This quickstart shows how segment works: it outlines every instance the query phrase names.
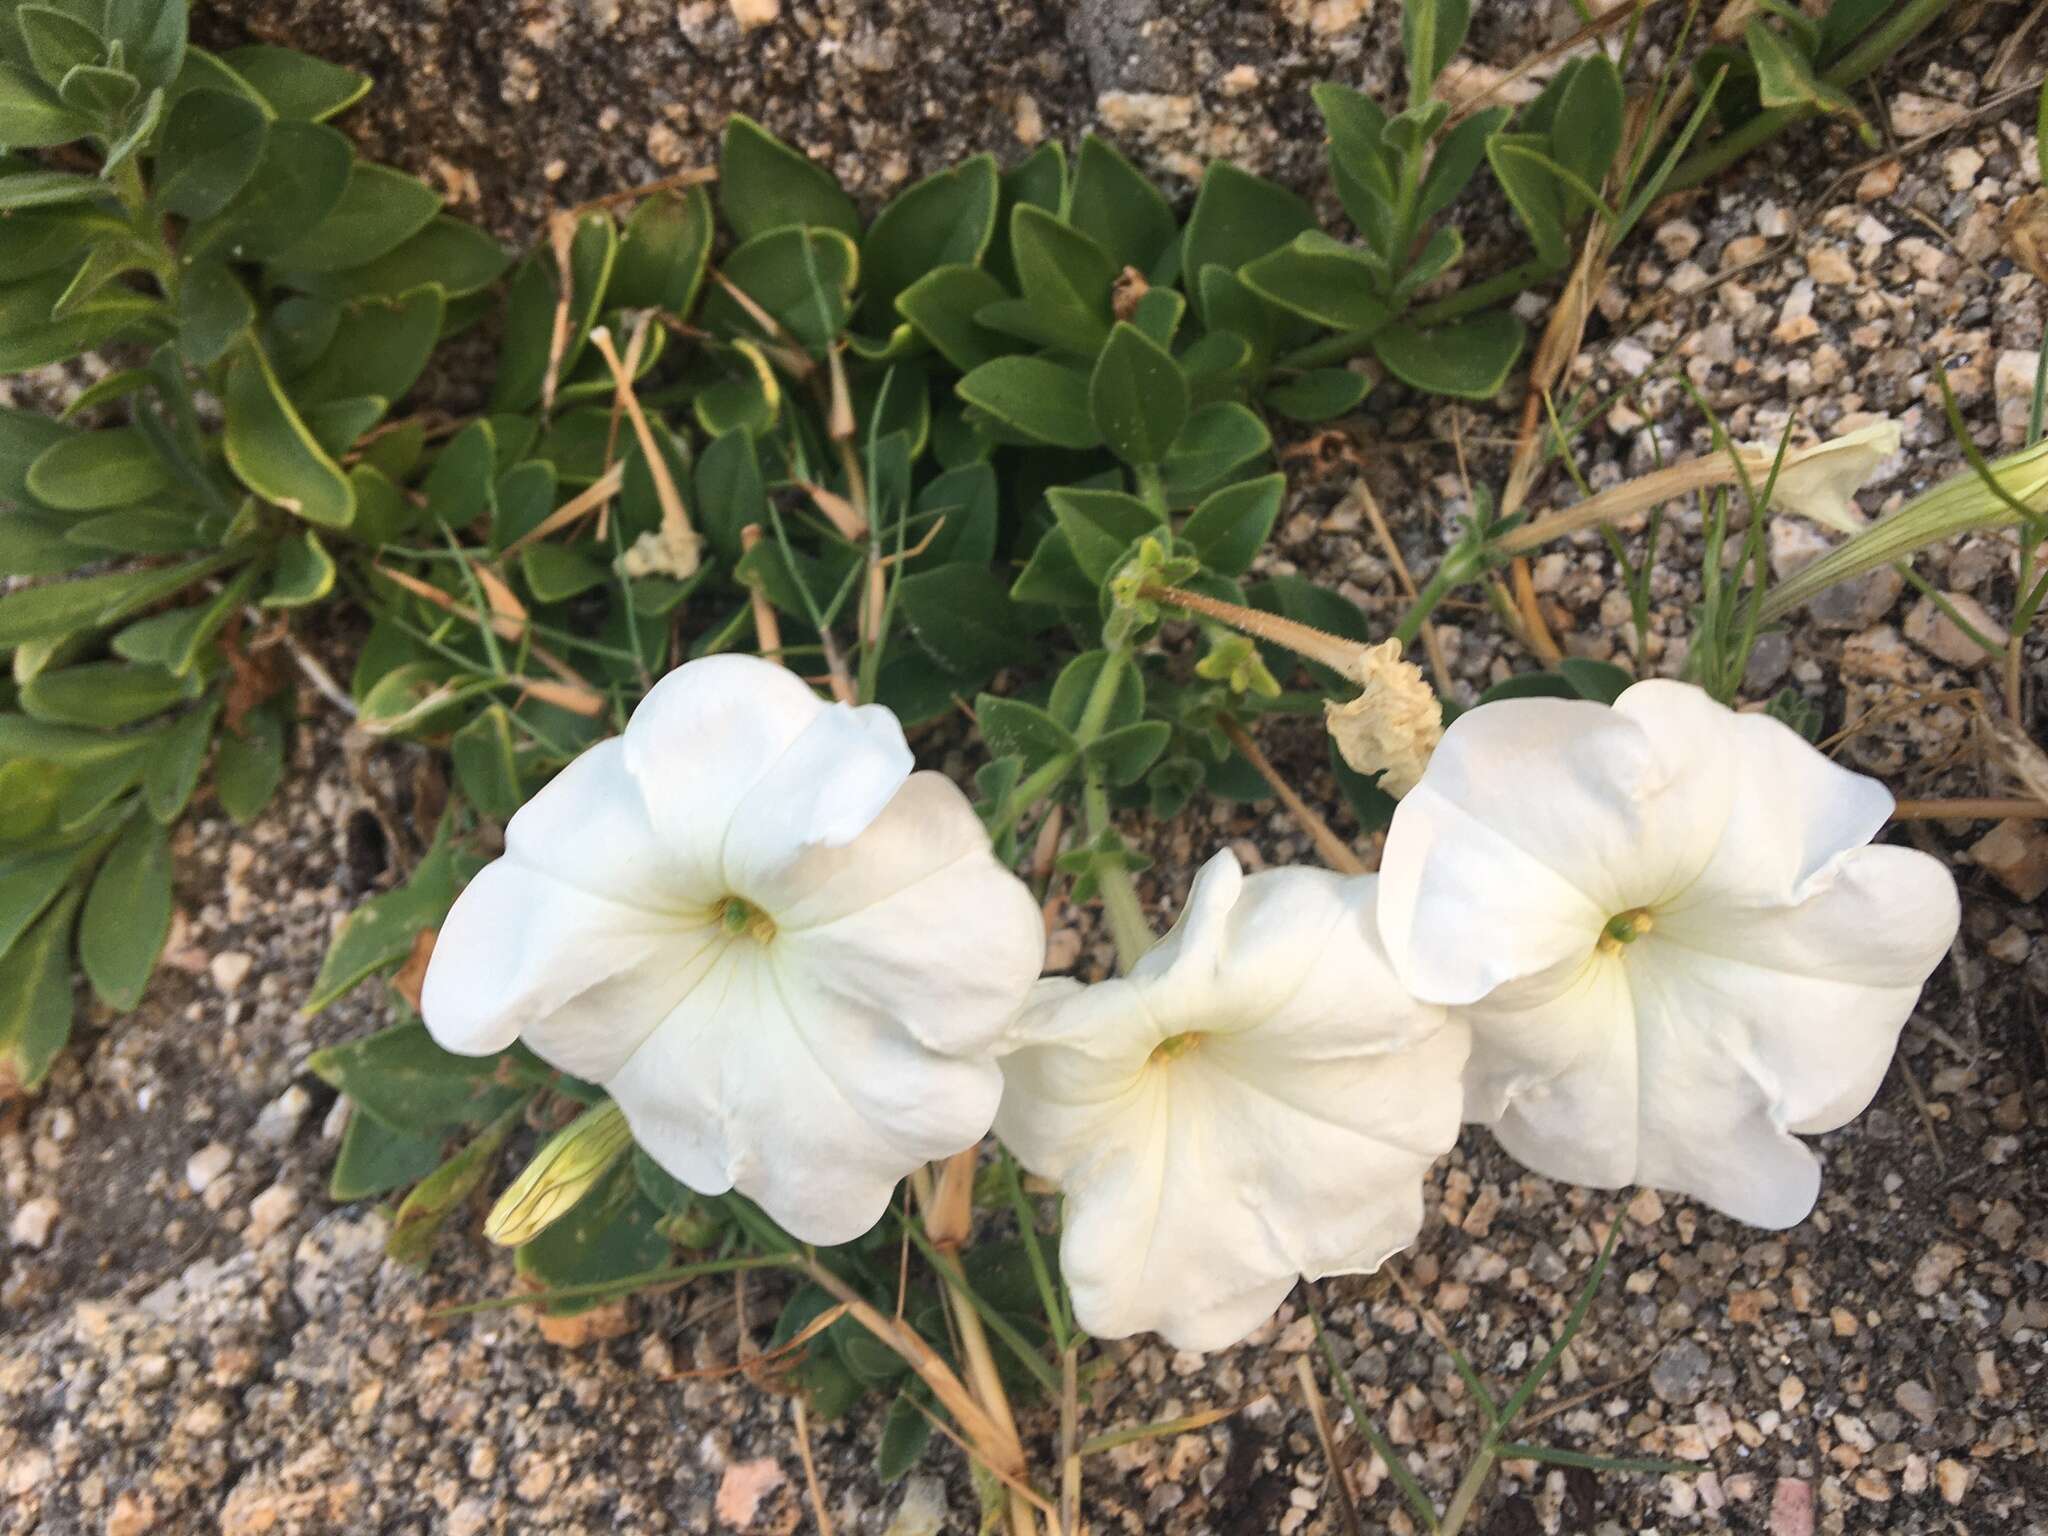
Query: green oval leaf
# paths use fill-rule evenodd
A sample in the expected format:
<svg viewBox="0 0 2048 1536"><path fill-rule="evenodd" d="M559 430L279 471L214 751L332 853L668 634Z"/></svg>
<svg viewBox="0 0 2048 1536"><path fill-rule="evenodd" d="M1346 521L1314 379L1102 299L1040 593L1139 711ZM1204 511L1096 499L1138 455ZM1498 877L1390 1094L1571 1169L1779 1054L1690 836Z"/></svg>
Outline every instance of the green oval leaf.
<svg viewBox="0 0 2048 1536"><path fill-rule="evenodd" d="M354 512L354 495L348 478L320 447L285 395L260 347L245 345L230 365L224 390L226 417L224 448L229 465L241 482L267 500L319 525L346 528Z"/></svg>
<svg viewBox="0 0 2048 1536"><path fill-rule="evenodd" d="M314 228L277 253L273 260L280 269L325 274L363 265L388 254L421 232L431 222L442 206L442 198L422 181L388 167L360 162L353 164L339 201Z"/></svg>
<svg viewBox="0 0 2048 1536"><path fill-rule="evenodd" d="M79 920L77 943L79 963L98 997L116 1012L128 1012L139 1002L169 931L172 905L172 872L167 829L146 816L134 815L102 863L92 883Z"/></svg>
<svg viewBox="0 0 2048 1536"><path fill-rule="evenodd" d="M1478 400L1489 399L1499 391L1526 341L1526 327L1518 317L1506 310L1494 310L1426 331L1405 322L1388 327L1373 338L1374 352L1393 374L1412 386L1438 394Z"/></svg>
<svg viewBox="0 0 2048 1536"><path fill-rule="evenodd" d="M1079 449L1098 446L1104 439L1089 409L1089 379L1074 370L1039 358L1018 355L993 359L964 376L957 386L960 397L1026 440Z"/></svg>
<svg viewBox="0 0 2048 1536"><path fill-rule="evenodd" d="M657 308L685 317L693 306L707 268L714 227L710 198L703 187L695 186L682 193L664 192L644 200L632 215L620 240L608 298L614 308Z"/></svg>
<svg viewBox="0 0 2048 1536"><path fill-rule="evenodd" d="M1155 465L1162 462L1189 415L1188 383L1170 354L1130 322L1118 322L1097 361L1089 383L1089 408L1096 431L1117 455L1132 465Z"/></svg>
<svg viewBox="0 0 2048 1536"><path fill-rule="evenodd" d="M76 889L53 905L26 935L0 955L0 1095L27 1092L39 1086L68 1039L73 1017L70 956L73 922L80 902Z"/></svg>
<svg viewBox="0 0 2048 1536"><path fill-rule="evenodd" d="M1174 241L1178 228L1170 205L1158 189L1107 142L1093 133L1084 135L1075 168L1066 214L1067 222L1106 251L1117 264L1151 276Z"/></svg>
<svg viewBox="0 0 2048 1536"><path fill-rule="evenodd" d="M1270 534L1286 494L1286 477L1279 473L1230 485L1212 494L1199 504L1182 529L1183 537L1195 548L1207 568L1226 577L1244 573Z"/></svg>
<svg viewBox="0 0 2048 1536"><path fill-rule="evenodd" d="M741 242L783 227L804 226L836 230L850 238L857 237L861 228L855 205L827 170L769 133L759 123L741 114L733 114L727 121L721 152L718 197L721 212Z"/></svg>
<svg viewBox="0 0 2048 1536"><path fill-rule="evenodd" d="M367 77L291 49L254 43L228 52L223 61L265 98L280 118L318 122L334 115L360 99L371 87Z"/></svg>
<svg viewBox="0 0 2048 1536"><path fill-rule="evenodd" d="M348 140L331 128L307 122L281 121L269 125L258 161L235 199L213 217L199 221L187 232L185 255L220 251L237 260L264 261L295 242L337 204L347 184L353 157Z"/></svg>
<svg viewBox="0 0 2048 1536"><path fill-rule="evenodd" d="M899 294L937 267L951 266L973 269L984 254L994 231L999 193L998 177L993 157L983 153L913 185L881 210L860 245L865 315L869 325L886 326Z"/></svg>
<svg viewBox="0 0 2048 1536"><path fill-rule="evenodd" d="M27 469L26 488L42 504L66 511L90 511L129 505L167 489L173 483L170 471L140 432L129 426L69 435L44 450Z"/></svg>

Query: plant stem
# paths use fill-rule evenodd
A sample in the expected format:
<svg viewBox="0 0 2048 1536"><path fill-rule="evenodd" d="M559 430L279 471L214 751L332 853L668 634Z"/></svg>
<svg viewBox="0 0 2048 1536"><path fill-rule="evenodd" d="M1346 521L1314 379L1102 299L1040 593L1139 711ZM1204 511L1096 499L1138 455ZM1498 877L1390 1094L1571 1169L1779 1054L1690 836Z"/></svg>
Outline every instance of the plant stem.
<svg viewBox="0 0 2048 1536"><path fill-rule="evenodd" d="M1877 27L1855 48L1824 73L1830 84L1845 85L1857 82L1880 67L1950 7L1952 0L1912 0L1892 17Z"/></svg>
<svg viewBox="0 0 2048 1536"><path fill-rule="evenodd" d="M1441 1536L1459 1536L1492 1469L1497 1453L1497 1446L1492 1435L1488 1435L1482 1442L1471 1466L1455 1491L1451 1502L1445 1511L1440 1527Z"/></svg>
<svg viewBox="0 0 2048 1536"><path fill-rule="evenodd" d="M1109 650L1093 684L1074 733L1076 740L1084 749L1099 735L1117 696L1123 670L1129 662L1129 650L1121 647Z"/></svg>
<svg viewBox="0 0 2048 1536"><path fill-rule="evenodd" d="M992 840L1009 829L1072 770L1075 760L1071 754L1059 754L1019 782L987 829Z"/></svg>
<svg viewBox="0 0 2048 1536"><path fill-rule="evenodd" d="M1437 325L1506 299L1514 298L1533 285L1554 274L1559 268L1540 258L1530 258L1492 277L1460 289L1438 300L1410 311L1408 322L1419 327Z"/></svg>
<svg viewBox="0 0 2048 1536"><path fill-rule="evenodd" d="M1137 465L1133 471L1140 498L1163 525L1170 517L1164 486L1163 472L1157 464Z"/></svg>
<svg viewBox="0 0 2048 1536"><path fill-rule="evenodd" d="M1228 715L1218 715L1218 724L1232 745L1268 783L1298 825L1306 831L1326 865L1343 875L1362 875L1370 871L1353 850L1301 796L1279 772L1245 729Z"/></svg>
<svg viewBox="0 0 2048 1536"><path fill-rule="evenodd" d="M1392 634L1405 646L1413 642L1435 609L1454 588L1476 572L1465 569L1465 562L1454 561L1448 553L1395 628Z"/></svg>
<svg viewBox="0 0 2048 1536"><path fill-rule="evenodd" d="M1517 295L1555 272L1554 265L1534 257L1492 277L1473 283L1432 303L1408 311L1405 322L1422 328L1444 323ZM1304 346L1278 360L1276 367L1301 371L1339 364L1363 351L1386 325L1382 324L1345 331Z"/></svg>
<svg viewBox="0 0 2048 1536"><path fill-rule="evenodd" d="M1096 858L1093 869L1117 952L1120 972L1128 973L1156 939L1144 914L1128 869L1113 854ZM1091 837L1100 837L1111 825L1107 792L1098 769L1090 768L1083 799Z"/></svg>
<svg viewBox="0 0 2048 1536"><path fill-rule="evenodd" d="M1689 156L1674 171L1662 190L1667 194L1698 185L1798 121L1813 114L1815 109L1805 104L1767 109ZM1822 75L1827 84L1845 86L1858 82L1885 63L1948 8L1952 0L1913 0Z"/></svg>

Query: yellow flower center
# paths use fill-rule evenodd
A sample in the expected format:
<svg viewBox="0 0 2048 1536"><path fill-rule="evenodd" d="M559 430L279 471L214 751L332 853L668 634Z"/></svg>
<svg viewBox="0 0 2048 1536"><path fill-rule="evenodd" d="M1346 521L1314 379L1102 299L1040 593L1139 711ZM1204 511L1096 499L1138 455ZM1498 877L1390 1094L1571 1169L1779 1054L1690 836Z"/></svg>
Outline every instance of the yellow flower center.
<svg viewBox="0 0 2048 1536"><path fill-rule="evenodd" d="M1598 942L1598 950L1604 954L1616 954L1625 946L1653 930L1655 925L1653 913L1647 907L1630 910L1612 917L1605 926Z"/></svg>
<svg viewBox="0 0 2048 1536"><path fill-rule="evenodd" d="M775 923L765 912L736 896L727 896L716 903L713 909L716 918L727 933L736 937L744 935L764 945L773 940L777 931Z"/></svg>
<svg viewBox="0 0 2048 1536"><path fill-rule="evenodd" d="M1200 1032L1185 1032L1168 1037L1159 1043L1150 1054L1149 1063L1164 1064L1185 1055L1199 1046L1203 1037Z"/></svg>

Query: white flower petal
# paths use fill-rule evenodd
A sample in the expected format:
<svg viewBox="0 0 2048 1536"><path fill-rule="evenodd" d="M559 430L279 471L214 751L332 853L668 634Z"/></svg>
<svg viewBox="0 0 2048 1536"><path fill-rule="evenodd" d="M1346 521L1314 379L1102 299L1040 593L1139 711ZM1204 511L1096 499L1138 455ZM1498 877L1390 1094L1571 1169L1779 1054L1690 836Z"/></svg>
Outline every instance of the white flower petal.
<svg viewBox="0 0 2048 1536"><path fill-rule="evenodd" d="M1002 1061L1006 1087L996 1129L1027 1168L1059 1181L1068 1199L1061 1262L1083 1326L1104 1337L1154 1329L1182 1348L1215 1349L1244 1336L1268 1316L1298 1277L1371 1269L1414 1236L1421 1218L1421 1177L1456 1136L1467 1031L1399 990L1374 930L1375 882L1298 869L1243 876L1234 858L1222 854L1201 870L1179 926L1125 978L1091 987L1043 982L1011 1034L1025 1044Z"/></svg>
<svg viewBox="0 0 2048 1536"><path fill-rule="evenodd" d="M1472 1029L1472 1050L1466 1069L1465 1119L1488 1125L1509 1154L1545 1177L1602 1188L1622 1187L1636 1179L1638 1133L1636 1106L1639 1072L1634 1001L1620 960L1593 954L1505 987L1476 1005L1455 1011Z"/></svg>
<svg viewBox="0 0 2048 1536"><path fill-rule="evenodd" d="M522 1039L546 1061L607 1087L650 1152L679 1178L708 1194L739 1187L805 1241L844 1242L874 1224L904 1173L973 1145L988 1129L1001 1088L1000 1072L986 1054L1024 998L1042 958L1043 928L1034 900L991 856L983 830L957 789L934 775L906 784L912 760L889 711L828 706L785 669L747 657L719 657L687 663L650 690L622 737L586 752L512 820L506 854L482 872L451 910L427 976L423 1005L431 1030L451 1049L483 1054Z"/></svg>
<svg viewBox="0 0 2048 1536"><path fill-rule="evenodd" d="M1168 934L1149 950L1132 969L1129 980L1141 984L1184 968L1198 975L1219 965L1234 911L1243 894L1246 878L1237 857L1226 848L1211 856L1196 872L1183 908Z"/></svg>
<svg viewBox="0 0 2048 1536"><path fill-rule="evenodd" d="M715 869L677 861L656 834L638 783L627 769L625 739L614 737L598 743L566 766L513 815L506 828L506 856L582 891L653 911L674 908L680 892L703 890L709 896Z"/></svg>
<svg viewBox="0 0 2048 1536"><path fill-rule="evenodd" d="M755 786L828 706L788 669L753 657L722 655L693 660L659 680L634 711L623 736L625 765L642 792L654 832L674 865L706 883L690 887L695 900L713 900L728 892L722 870L727 835L736 812Z"/></svg>
<svg viewBox="0 0 2048 1536"><path fill-rule="evenodd" d="M1894 799L1878 781L1836 765L1785 724L1764 715L1738 713L1717 703L1695 686L1654 679L1626 689L1613 707L1655 739L1687 743L1682 771L1691 778L1714 777L1727 785L1714 852L1682 894L1658 901L1659 920L1704 902L1796 902L1810 883L1824 876L1832 860L1867 843L1886 824ZM1701 792L1696 803L1708 803L1709 792Z"/></svg>
<svg viewBox="0 0 2048 1536"><path fill-rule="evenodd" d="M674 1176L706 1195L737 1187L800 1241L832 1245L858 1237L883 1216L898 1181L915 1168L974 1145L989 1128L1001 1090L1001 1074L990 1060L948 1058L926 1050L884 1015L815 991L773 958L771 946L736 958L727 985L701 987L669 1016L608 1084L642 1147Z"/></svg>
<svg viewBox="0 0 2048 1536"><path fill-rule="evenodd" d="M1903 433L1899 424L1886 418L1816 445L1787 451L1772 490L1772 510L1798 514L1839 531L1854 533L1869 523L1853 502L1856 494L1900 450ZM1776 443L1751 445L1745 455L1754 490L1760 495L1778 457Z"/></svg>
<svg viewBox="0 0 2048 1536"><path fill-rule="evenodd" d="M508 855L487 866L461 894L441 928L422 991L422 1016L438 1044L461 1054L490 1054L522 1038L548 1063L579 1077L600 1081L611 1075L702 977L715 958L723 936L700 919L693 924L577 889Z"/></svg>
<svg viewBox="0 0 2048 1536"><path fill-rule="evenodd" d="M1009 1024L1044 963L1045 931L1040 907L1023 883L996 862L978 817L958 788L940 774L926 772L913 775L864 833L845 847L815 846L790 865L781 883L799 894L774 912L779 938L815 987L850 1004L884 1009L929 1047L955 1054L988 1049Z"/></svg>
<svg viewBox="0 0 2048 1536"><path fill-rule="evenodd" d="M1938 862L1903 850L1867 847L1892 807L1882 786L1837 767L1777 721L1727 710L1690 686L1657 680L1628 688L1600 726L1598 705L1490 704L1461 719L1393 822L1383 874L1382 922L1396 961L1424 994L1462 997L1473 1034L1466 1113L1493 1126L1506 1149L1542 1174L1610 1188L1638 1181L1691 1194L1749 1222L1780 1227L1804 1218L1818 1190L1818 1163L1793 1135L1841 1125L1873 1096L1922 984L1951 941L1958 917L1952 878ZM1558 919L1559 886L1587 895L1600 923L1573 945ZM1603 941L1606 918L1629 922Z"/></svg>
<svg viewBox="0 0 2048 1536"><path fill-rule="evenodd" d="M1631 957L1628 969L1636 1015L1635 1034L1639 1055L1638 1152L1635 1181L1690 1195L1737 1219L1772 1229L1794 1226L1811 1211L1819 1190L1819 1160L1786 1129L1742 1056L1744 1022L1729 1014L1741 983L1727 967L1670 943ZM1767 979L1749 1001L1775 1012L1787 1002L1783 987Z"/></svg>
<svg viewBox="0 0 2048 1536"><path fill-rule="evenodd" d="M1060 1258L1081 1325L1103 1338L1155 1330L1179 1348L1210 1350L1238 1341L1268 1317L1298 1277L1369 1271L1414 1238L1422 1218L1421 1177L1456 1137L1457 1077L1467 1041L1455 1024L1400 1055L1316 1060L1312 1071L1268 1058L1246 1073L1253 1041L1227 1059L1221 1041L1205 1042L1178 1060L1150 1068L1116 1121L1123 1135L1066 1186L1069 1220Z"/></svg>
<svg viewBox="0 0 2048 1536"><path fill-rule="evenodd" d="M915 764L894 714L879 706L850 707L835 703L824 708L753 785L733 812L723 851L723 865L729 887L777 916L812 877L802 862L809 851L844 847L861 837L903 787Z"/></svg>
<svg viewBox="0 0 2048 1536"><path fill-rule="evenodd" d="M1005 1086L994 1124L995 1133L1027 1169L1057 1183L1064 1183L1076 1169L1111 1152L1119 1121L1141 1083L1145 1061L1163 1037L1127 977L1088 986L1063 976L1039 981L1008 1034L1009 1053L1000 1059Z"/></svg>
<svg viewBox="0 0 2048 1536"><path fill-rule="evenodd" d="M1689 741L1654 741L1627 715L1592 702L1522 698L1473 708L1449 726L1420 783L1402 799L1391 822L1380 871L1380 928L1397 971L1408 988L1433 1001L1468 1004L1505 982L1544 971L1591 948L1608 918L1670 893L1704 868L1725 813L1726 788L1682 772Z"/></svg>
<svg viewBox="0 0 2048 1536"><path fill-rule="evenodd" d="M1928 977L1951 946L1961 918L1954 880L1938 861L1913 849L1877 846L1854 850L1832 865L1825 880L1797 908L1701 908L1667 924L1655 934L1658 961L1680 957L1693 987L1715 1004L1726 1049L1742 1058L1769 1092L1777 1117L1792 1130L1809 1134L1837 1128L1867 1107L1889 1067L1898 1037Z"/></svg>

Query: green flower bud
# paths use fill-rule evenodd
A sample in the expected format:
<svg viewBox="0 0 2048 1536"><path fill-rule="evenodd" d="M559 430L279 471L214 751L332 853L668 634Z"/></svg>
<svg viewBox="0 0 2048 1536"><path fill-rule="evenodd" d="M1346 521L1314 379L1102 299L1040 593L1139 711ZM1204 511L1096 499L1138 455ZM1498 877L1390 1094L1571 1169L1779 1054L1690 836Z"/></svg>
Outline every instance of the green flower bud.
<svg viewBox="0 0 2048 1536"><path fill-rule="evenodd" d="M499 1198L485 1223L485 1235L500 1246L518 1246L536 1237L583 1198L632 1144L631 1132L619 1107L609 1100L588 1110L550 1139L513 1184Z"/></svg>

